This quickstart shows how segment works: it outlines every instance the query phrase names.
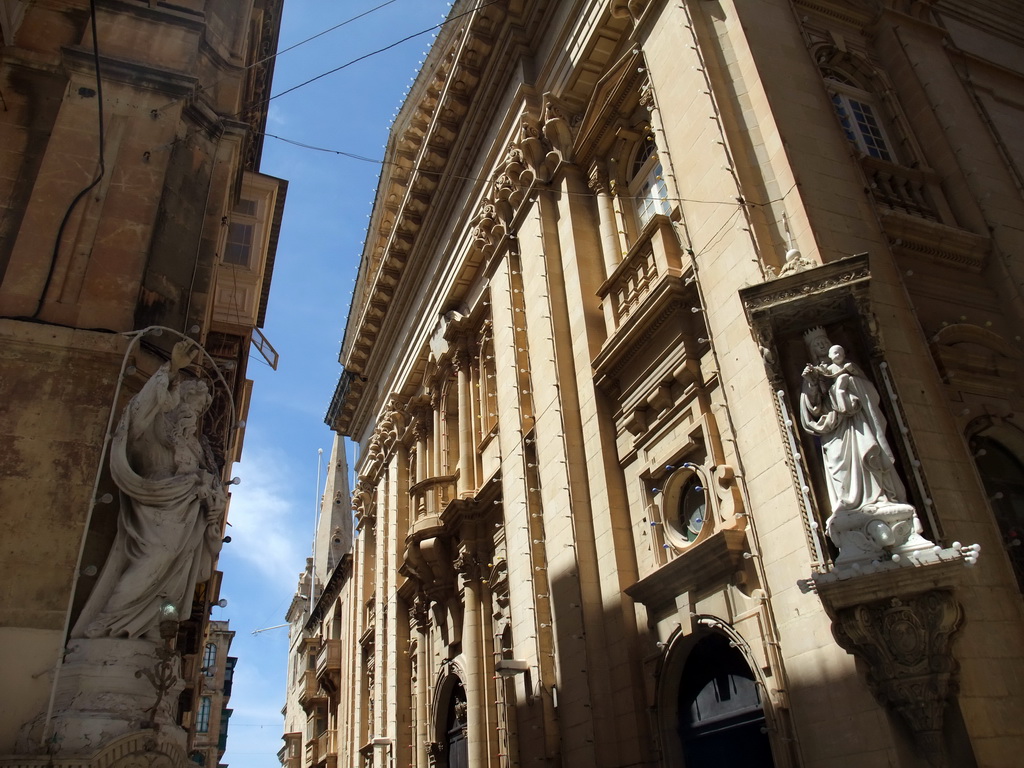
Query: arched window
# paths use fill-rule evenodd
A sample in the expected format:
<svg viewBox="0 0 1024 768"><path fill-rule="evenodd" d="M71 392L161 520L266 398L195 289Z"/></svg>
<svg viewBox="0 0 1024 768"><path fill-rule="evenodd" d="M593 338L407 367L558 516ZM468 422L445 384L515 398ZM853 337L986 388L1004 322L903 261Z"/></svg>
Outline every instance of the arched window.
<svg viewBox="0 0 1024 768"><path fill-rule="evenodd" d="M212 705L210 697L205 696L200 698L200 703L196 720L196 733L206 733L209 731L211 708Z"/></svg>
<svg viewBox="0 0 1024 768"><path fill-rule="evenodd" d="M1009 450L995 439L982 435L977 435L971 439L971 446L974 453L976 465L987 493L1018 583L1019 589L1024 592L1024 522L1024 464Z"/></svg>
<svg viewBox="0 0 1024 768"><path fill-rule="evenodd" d="M827 89L835 111L847 140L856 146L860 152L874 158L893 163L897 162L892 143L889 139L884 126L883 111L872 94L861 86L852 78L838 70L827 68L823 72Z"/></svg>
<svg viewBox="0 0 1024 768"><path fill-rule="evenodd" d="M216 643L207 643L205 646L202 665L202 671L204 675L211 677L215 675L217 648Z"/></svg>
<svg viewBox="0 0 1024 768"><path fill-rule="evenodd" d="M679 689L678 714L678 729L686 768L710 768L720 766L743 766L747 768L770 768L774 765L758 688L750 668L740 652L732 647L725 635L711 634L699 641L686 660Z"/></svg>
<svg viewBox="0 0 1024 768"><path fill-rule="evenodd" d="M629 195L634 200L639 228L643 229L655 214L669 215L671 208L668 201L668 190L653 134L647 132L637 147L631 170L629 186Z"/></svg>

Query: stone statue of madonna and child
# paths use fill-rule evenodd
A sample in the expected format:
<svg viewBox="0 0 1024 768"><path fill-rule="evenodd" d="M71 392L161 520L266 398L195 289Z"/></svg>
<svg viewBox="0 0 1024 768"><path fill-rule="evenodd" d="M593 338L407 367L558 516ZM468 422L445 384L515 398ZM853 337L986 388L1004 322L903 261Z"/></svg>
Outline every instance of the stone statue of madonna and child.
<svg viewBox="0 0 1024 768"><path fill-rule="evenodd" d="M921 536L921 527L913 506L908 503L905 487L896 470L894 455L886 436L887 423L881 408L878 391L861 369L847 358L844 347L832 344L823 328L815 327L805 333L803 337L812 361L803 367L800 403L800 422L806 432L818 438L831 512L827 522L827 533L840 550L835 562L836 569L859 567L877 561L892 559L893 555L933 548L933 544Z"/></svg>

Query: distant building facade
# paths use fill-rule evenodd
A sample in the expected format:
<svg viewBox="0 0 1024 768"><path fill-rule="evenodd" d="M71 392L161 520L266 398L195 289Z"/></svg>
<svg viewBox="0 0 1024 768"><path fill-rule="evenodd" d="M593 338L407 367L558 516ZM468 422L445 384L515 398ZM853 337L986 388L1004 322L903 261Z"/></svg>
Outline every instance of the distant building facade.
<svg viewBox="0 0 1024 768"><path fill-rule="evenodd" d="M212 620L207 623L207 631L201 657L200 680L197 701L189 729L192 741L189 757L198 766L220 766L226 747L230 717L233 711L228 706L232 690L234 672L238 659L229 655L234 632L229 629L229 622Z"/></svg>
<svg viewBox="0 0 1024 768"><path fill-rule="evenodd" d="M209 608L220 600L217 555L224 537L232 466L241 450L251 382L245 375L253 343L276 366L276 354L258 330L264 321L287 183L258 171L281 12L280 0L184 0L178 3L11 2L0 3L0 129L4 150L0 163L0 427L0 492L5 546L0 549L0 654L0 764L104 764L145 754L179 766L187 763L210 678L203 670L204 644L227 627L209 629ZM217 657L218 702L223 693L227 643ZM215 744L196 748L214 766L222 754ZM210 724L227 717L212 711Z"/></svg>
<svg viewBox="0 0 1024 768"><path fill-rule="evenodd" d="M318 688L338 749L297 755L297 766L687 766L1006 766L1018 764L1024 741L1021 556L1024 443L1020 381L1024 234L1024 22L1015 5L994 1L668 0L512 0L494 3L456 2L392 129L341 353L344 368L327 422L358 445L353 500L357 523L339 700Z"/></svg>
<svg viewBox="0 0 1024 768"><path fill-rule="evenodd" d="M348 685L356 679L355 660L346 647L354 644L353 633L362 620L355 612L361 604L353 592L353 519L350 505L349 470L342 437L336 436L328 462L325 486L318 511L314 536L313 556L309 558L285 617L289 628L289 647L286 702L282 712L284 716L284 743L278 755L283 767L292 768L314 765L338 766L339 735L344 734L352 700ZM361 548L361 542L356 542L356 552Z"/></svg>

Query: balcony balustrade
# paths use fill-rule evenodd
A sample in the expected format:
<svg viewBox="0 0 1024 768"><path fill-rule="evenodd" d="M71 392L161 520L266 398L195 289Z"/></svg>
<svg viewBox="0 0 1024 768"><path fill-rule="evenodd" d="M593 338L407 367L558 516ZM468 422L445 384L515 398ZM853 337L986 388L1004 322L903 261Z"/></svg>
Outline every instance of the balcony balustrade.
<svg viewBox="0 0 1024 768"><path fill-rule="evenodd" d="M320 701L326 698L326 694L321 688L314 669L309 669L304 672L300 682L300 686L298 698L299 704L305 708Z"/></svg>
<svg viewBox="0 0 1024 768"><path fill-rule="evenodd" d="M327 639L323 643L317 655L316 662L316 676L321 685L336 691L340 685L340 678L342 658L342 652L341 639Z"/></svg>
<svg viewBox="0 0 1024 768"><path fill-rule="evenodd" d="M417 483L409 489L415 520L439 515L450 501L456 497L456 476L450 475L430 478Z"/></svg>
<svg viewBox="0 0 1024 768"><path fill-rule="evenodd" d="M621 262L601 287L599 293L604 305L606 322L610 336L635 314L662 283L671 277L678 278L684 272L681 255L670 217L663 215L655 215Z"/></svg>
<svg viewBox="0 0 1024 768"><path fill-rule="evenodd" d="M939 177L935 173L897 165L866 156L861 158L861 163L868 180L870 190L876 202L885 208L933 221L943 222L947 217L943 214L944 201L939 185Z"/></svg>

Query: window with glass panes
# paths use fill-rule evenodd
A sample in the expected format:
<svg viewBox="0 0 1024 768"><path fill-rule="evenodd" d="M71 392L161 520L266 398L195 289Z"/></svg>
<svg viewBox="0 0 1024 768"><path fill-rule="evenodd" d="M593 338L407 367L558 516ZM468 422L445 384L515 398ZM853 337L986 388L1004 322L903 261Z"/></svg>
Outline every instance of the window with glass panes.
<svg viewBox="0 0 1024 768"><path fill-rule="evenodd" d="M256 219L258 212L258 204L256 200L242 199L235 207L229 220L227 239L223 256L223 263L246 267L251 266L251 261L256 229Z"/></svg>
<svg viewBox="0 0 1024 768"><path fill-rule="evenodd" d="M635 204L639 226L641 230L651 219L656 214L668 215L670 211L667 186L653 135L648 132L642 140L634 160L629 188L630 194Z"/></svg>
<svg viewBox="0 0 1024 768"><path fill-rule="evenodd" d="M875 158L889 162L895 162L881 119L881 113L870 94L844 75L834 72L826 72L826 81L833 106L847 140L856 145L861 152Z"/></svg>

